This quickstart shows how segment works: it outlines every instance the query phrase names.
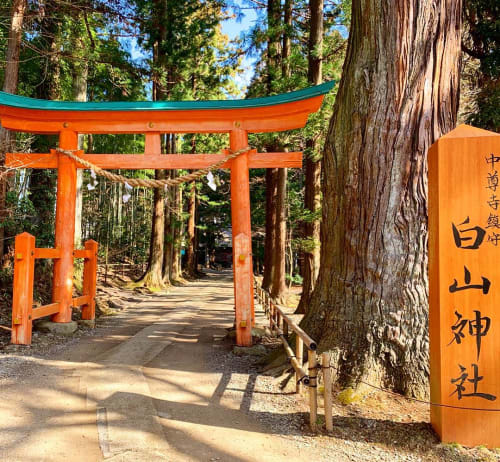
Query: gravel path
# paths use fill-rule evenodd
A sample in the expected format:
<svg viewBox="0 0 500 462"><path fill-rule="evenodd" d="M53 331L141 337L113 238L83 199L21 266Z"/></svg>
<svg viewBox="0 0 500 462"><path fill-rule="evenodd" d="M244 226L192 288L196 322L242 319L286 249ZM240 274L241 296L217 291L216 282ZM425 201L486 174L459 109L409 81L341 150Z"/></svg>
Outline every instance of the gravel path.
<svg viewBox="0 0 500 462"><path fill-rule="evenodd" d="M114 315L100 318L96 329L80 331L77 336L70 340L38 333L32 348L10 347L0 352L0 461L11 461L223 461L229 462L272 461L464 461L499 461L498 453L479 448L469 450L456 446L440 445L428 424L427 408L413 405L402 398L372 395L363 402L347 406L335 402L335 428L332 436L322 432L313 436L308 429L306 399L293 393L294 384L288 373L277 377L263 375L256 357L233 355L231 342L225 336L233 321L233 290L230 275L210 273L206 278L173 289L167 294L142 294L125 290L105 289L126 308L115 310ZM276 342L266 337L263 342L269 350L276 347ZM261 312L256 322L266 324Z"/></svg>

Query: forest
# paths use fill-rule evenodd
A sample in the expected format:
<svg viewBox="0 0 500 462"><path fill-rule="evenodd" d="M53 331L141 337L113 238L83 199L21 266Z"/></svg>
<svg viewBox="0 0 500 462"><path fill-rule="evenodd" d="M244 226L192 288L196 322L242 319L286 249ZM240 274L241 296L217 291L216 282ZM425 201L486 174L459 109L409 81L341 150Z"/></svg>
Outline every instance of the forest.
<svg viewBox="0 0 500 462"><path fill-rule="evenodd" d="M0 87L5 92L47 100L76 101L220 100L276 95L335 80L336 84L317 113L311 116L305 128L288 132L250 135L249 145L261 152L304 151L303 169L250 169L253 270L276 301L296 306L297 313L305 314L302 325L319 343L320 349L333 351L339 385L347 387L365 379L410 397L428 398L427 152L432 143L460 123L500 132L500 65L499 2L492 0L393 1L402 8L410 8L402 20L397 9L380 0L200 0L132 0L2 0L0 7ZM228 265L231 228L229 170L216 170L212 177L163 189L129 188L79 169L75 246L91 238L99 243L99 265L129 265L136 270L135 286L161 292L183 281L202 277L202 268L222 269ZM10 309L15 236L25 230L35 236L37 247L53 247L57 174L54 169L2 169L0 176L0 302L4 311ZM228 135L168 134L162 136L162 153L217 153L228 145ZM143 153L144 135L95 135L79 136L79 147L87 153ZM57 146L57 139L48 135L14 134L4 129L0 130L1 165L7 152L46 153ZM40 303L50 303L51 261L37 262L35 297ZM134 178L176 178L186 170L124 170L115 172Z"/></svg>

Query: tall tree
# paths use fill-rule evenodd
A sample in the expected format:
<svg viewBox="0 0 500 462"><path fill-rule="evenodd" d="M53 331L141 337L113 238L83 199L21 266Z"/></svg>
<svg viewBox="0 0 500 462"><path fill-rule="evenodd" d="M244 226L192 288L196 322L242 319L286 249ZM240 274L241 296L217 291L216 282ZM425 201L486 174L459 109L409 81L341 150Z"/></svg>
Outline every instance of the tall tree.
<svg viewBox="0 0 500 462"><path fill-rule="evenodd" d="M19 59L23 29L23 23L27 5L26 0L14 0L12 4L11 13L11 19L8 37L6 56L6 66L4 74L3 92L17 93L19 69ZM0 266L3 261L4 254L5 232L4 224L6 220L6 201L7 179L4 175L0 180ZM12 133L0 127L0 165L4 166L5 158L5 154L12 146L13 137Z"/></svg>
<svg viewBox="0 0 500 462"><path fill-rule="evenodd" d="M318 215L321 199L321 159L318 153L318 144L317 136L313 135L306 140L306 155L304 160L305 180L304 203L305 209L309 212L304 221L304 250L302 295L296 313L306 313L318 274L320 261L320 221ZM308 65L308 81L313 85L319 85L322 81L323 21L324 7L323 0L309 0L309 16Z"/></svg>
<svg viewBox="0 0 500 462"><path fill-rule="evenodd" d="M281 262L276 259L276 244L281 250L281 223L279 214L282 206L283 190L279 197L281 202L277 204L278 192L278 185L283 186L283 172L281 172L281 182L279 169L266 169L266 206L265 239L265 255L264 266L263 287L278 296L282 295L277 290L281 276ZM265 78L267 95L275 93L276 84L279 79L282 69L280 65L281 52L282 22L281 2L277 0L267 0L267 44ZM277 140L268 140L266 148L272 151L277 149ZM280 267L275 267L277 262Z"/></svg>
<svg viewBox="0 0 500 462"><path fill-rule="evenodd" d="M151 16L150 45L152 49L153 81L153 100L157 101L165 99L168 94L169 81L168 76L165 80L164 74L167 70L165 64L166 57L164 44L167 39L168 16L172 10L162 2L154 1ZM164 204L165 191L159 188L155 188L153 199L153 212L151 236L150 249L147 269L140 281L150 288L160 288L164 286L165 235L165 202ZM155 179L165 179L166 175L165 171L159 170L155 170Z"/></svg>
<svg viewBox="0 0 500 462"><path fill-rule="evenodd" d="M189 190L187 196L187 211L188 217L187 230L186 265L186 269L185 269L187 276L192 278L198 275L197 265L196 242L196 213L197 193L196 182L194 181L189 184ZM191 153L196 153L196 135L193 135L191 141ZM193 78L193 87L195 86Z"/></svg>
<svg viewBox="0 0 500 462"><path fill-rule="evenodd" d="M426 396L428 392L428 328L427 251L427 174L426 153L432 142L455 126L458 103L462 4L460 0L437 0L430 2L415 0L353 0L351 27L345 64L324 151L323 222L320 272L309 310L301 324L319 342L320 350L332 350L339 385L357 386L361 378L388 386L407 395Z"/></svg>
<svg viewBox="0 0 500 462"><path fill-rule="evenodd" d="M42 99L56 100L61 99L62 92L61 85L61 74L62 60L60 51L62 39L62 29L63 13L51 2L40 7L38 14L39 24L39 37L37 43L37 47L46 59L34 61L38 64L41 60L41 67L42 83L36 86L36 97ZM35 212L33 219L33 230L38 247L53 247L54 239L55 203L56 193L57 171L50 169L32 169L30 177L30 185L29 196ZM56 136L37 136L32 144L32 149L39 152L47 152L57 144ZM36 71L30 68L23 73Z"/></svg>
<svg viewBox="0 0 500 462"><path fill-rule="evenodd" d="M463 51L470 57L478 61L471 84L474 95L474 110L468 114L467 121L479 127L494 131L500 131L500 29L499 25L500 9L500 3L495 0L464 0L464 30L462 44Z"/></svg>
<svg viewBox="0 0 500 462"><path fill-rule="evenodd" d="M82 9L82 11L76 10L72 20L71 34L72 52L76 59L72 59L72 86L73 100L83 102L87 101L87 86L89 71L89 64L88 55L94 50L95 46L86 9ZM82 238L83 184L83 169L77 169L77 191L75 221L75 247L80 247ZM78 149L84 149L85 136L81 134L78 137Z"/></svg>
<svg viewBox="0 0 500 462"><path fill-rule="evenodd" d="M273 252L273 271L270 292L272 297L279 302L282 302L286 291L286 254L287 232L287 182L288 170L284 168L277 169L276 180L276 195L274 198L274 205L276 217L275 226ZM289 79L291 74L291 68L290 64L291 54L292 19L293 5L293 0L286 0L283 6L282 42L282 49L280 58L281 64L281 75L282 79Z"/></svg>

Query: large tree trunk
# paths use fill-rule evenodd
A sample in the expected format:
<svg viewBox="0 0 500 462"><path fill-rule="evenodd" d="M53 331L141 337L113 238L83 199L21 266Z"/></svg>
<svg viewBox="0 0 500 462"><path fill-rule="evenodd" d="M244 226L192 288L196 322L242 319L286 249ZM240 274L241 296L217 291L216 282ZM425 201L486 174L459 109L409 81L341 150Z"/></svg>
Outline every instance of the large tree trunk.
<svg viewBox="0 0 500 462"><path fill-rule="evenodd" d="M387 386L406 395L427 396L429 367L428 344L427 234L427 149L436 139L454 127L458 105L461 19L461 0L437 0L430 2L415 0L354 0L352 6L352 22L345 65L324 150L323 219L320 273L303 326L319 343L320 350L333 350L333 365L338 368L337 380L341 386L358 385L360 379Z"/></svg>
<svg viewBox="0 0 500 462"><path fill-rule="evenodd" d="M274 233L272 273L270 292L272 297L280 303L284 303L284 299L286 291L286 251L287 229L287 168L279 168L276 174L276 194L273 205L275 209L275 229ZM283 7L283 25L282 42L281 65L282 79L288 79L290 75L291 37L293 0L285 0Z"/></svg>
<svg viewBox="0 0 500 462"><path fill-rule="evenodd" d="M71 61L73 64L72 72L73 82L73 100L83 102L87 101L88 61L85 56L89 46L88 40L86 40L86 31L82 24L84 19L82 14L77 14L74 19L75 22L72 28L72 38L73 52L76 56L80 56L85 59ZM75 230L74 241L75 247L81 247L82 242L82 223L83 201L83 169L77 169L77 185L75 221ZM80 134L78 137L78 149L82 150L84 146L85 135Z"/></svg>
<svg viewBox="0 0 500 462"><path fill-rule="evenodd" d="M182 188L179 186L174 186L174 201L172 206L173 224L172 234L173 248L172 263L171 276L173 281L178 280L182 274L180 245L182 226Z"/></svg>
<svg viewBox="0 0 500 462"><path fill-rule="evenodd" d="M320 220L313 216L319 212L321 205L321 160L317 152L318 148L316 139L312 137L306 140L307 154L304 160L305 178L304 203L305 209L309 211L313 218L305 222L303 227L305 247L303 251L303 275L302 294L296 313L303 313L307 311L318 274L320 262ZM324 7L323 0L310 0L309 4L310 20L308 50L308 79L311 84L316 85L322 83L322 58L323 36L323 11Z"/></svg>
<svg viewBox="0 0 500 462"><path fill-rule="evenodd" d="M273 297L281 301L286 290L285 277L286 225L286 183L287 169L272 169L266 173L266 221L265 262L263 282L263 287L271 293ZM289 77L285 73L289 72L288 60L291 48L290 44L289 29L282 35L283 27L280 0L268 0L267 7L268 32L267 69L267 92L271 95L274 91L274 82L280 77L279 73L281 70L281 77ZM286 0L284 7L284 19L291 25L291 16L292 0ZM266 147L272 151L276 150L276 142Z"/></svg>
<svg viewBox="0 0 500 462"><path fill-rule="evenodd" d="M30 199L35 211L34 218L36 243L38 247L53 247L54 243L55 203L56 196L57 170L49 169L32 169L30 177ZM61 99L61 67L59 51L61 36L61 19L54 8L47 8L44 16L41 20L41 30L47 38L47 45L44 51L47 55L47 65L42 84L37 87L36 97L43 99L56 100ZM57 137L52 135L43 137L36 136L32 147L35 152L47 152L57 145Z"/></svg>
<svg viewBox="0 0 500 462"><path fill-rule="evenodd" d="M196 182L194 181L189 184L189 191L187 201L187 211L188 215L187 230L187 234L186 238L187 242L186 253L186 265L185 272L189 278L194 278L198 276L196 246L197 242L196 237L196 215L197 209L196 205L197 199L197 195ZM193 135L191 143L191 153L196 154L196 136Z"/></svg>
<svg viewBox="0 0 500 462"><path fill-rule="evenodd" d="M196 229L195 225L196 221L196 182L193 181L190 185L190 190L188 195L187 210L188 215L187 232L186 263L185 273L192 278L197 277L198 273L197 269L196 246Z"/></svg>
<svg viewBox="0 0 500 462"><path fill-rule="evenodd" d="M266 169L266 206L265 229L264 256L264 268L262 286L265 290L270 290L273 278L274 250L276 226L276 215L277 211L274 203L277 191L277 169Z"/></svg>
<svg viewBox="0 0 500 462"><path fill-rule="evenodd" d="M154 188L152 228L148 265L145 273L139 282L143 283L147 287L153 289L164 288L163 272L164 250L164 222L165 218L164 203L164 191L160 188ZM165 179L165 170L155 170L155 179Z"/></svg>
<svg viewBox="0 0 500 462"><path fill-rule="evenodd" d="M287 228L286 224L287 170L286 168L278 168L276 176L276 194L274 203L276 220L275 225L273 252L273 270L270 291L272 297L279 303L284 303L284 298L286 291L286 246Z"/></svg>
<svg viewBox="0 0 500 462"><path fill-rule="evenodd" d="M21 46L23 22L27 4L26 0L14 0L12 4L11 15L11 22L8 35L8 40L6 54L6 61L4 77L3 91L9 93L16 93L18 84L20 46ZM0 175L0 266L2 265L4 256L5 236L5 230L3 225L6 221L7 212L6 207L7 177ZM5 163L5 153L11 149L14 138L13 134L7 130L0 128L0 167L3 167Z"/></svg>

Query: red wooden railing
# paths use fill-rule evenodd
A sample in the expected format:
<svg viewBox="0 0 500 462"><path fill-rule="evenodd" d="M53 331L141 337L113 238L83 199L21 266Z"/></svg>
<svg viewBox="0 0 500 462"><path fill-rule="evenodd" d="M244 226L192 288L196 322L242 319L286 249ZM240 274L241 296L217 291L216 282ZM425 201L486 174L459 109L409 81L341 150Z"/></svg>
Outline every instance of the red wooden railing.
<svg viewBox="0 0 500 462"><path fill-rule="evenodd" d="M58 249L44 248L35 248L35 237L25 232L16 236L15 243L15 252L13 298L11 343L31 345L32 329L32 322L36 319L60 312L60 304L56 301L50 304L39 307L33 308L34 263L36 259L59 259L62 252ZM97 272L97 257L98 243L92 240L85 242L84 249L73 251L74 259L84 258L83 289L83 295L72 299L72 308L81 309L82 319L91 320L95 319L95 303Z"/></svg>

